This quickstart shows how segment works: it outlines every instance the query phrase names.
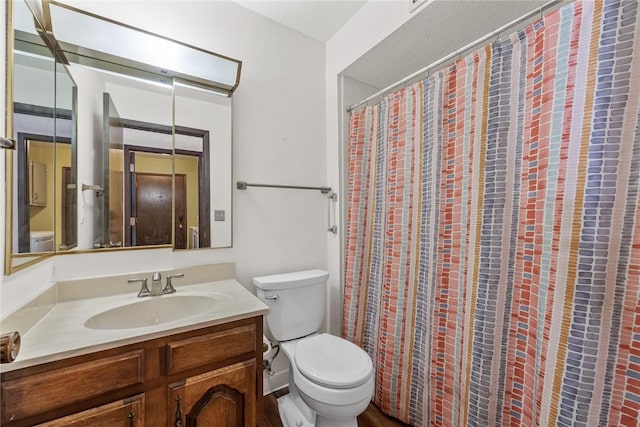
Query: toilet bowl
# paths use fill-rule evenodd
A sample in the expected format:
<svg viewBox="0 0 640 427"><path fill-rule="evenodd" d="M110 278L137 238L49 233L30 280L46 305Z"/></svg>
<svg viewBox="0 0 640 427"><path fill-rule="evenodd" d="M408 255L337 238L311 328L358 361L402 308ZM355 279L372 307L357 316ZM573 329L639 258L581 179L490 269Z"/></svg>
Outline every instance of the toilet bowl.
<svg viewBox="0 0 640 427"><path fill-rule="evenodd" d="M292 427L312 426L321 427L347 427L357 426L356 417L366 409L373 395L374 381L371 359L363 350L344 339L327 334L319 334L279 344L290 362L290 379L289 384L290 394L297 394L301 399L294 402L299 413L293 411L285 416ZM305 415L309 412L306 408L300 409L301 404L307 405L315 415L315 420L307 415L303 420L299 414ZM296 391L292 393L292 384Z"/></svg>
<svg viewBox="0 0 640 427"><path fill-rule="evenodd" d="M270 309L266 316L267 334L279 343L290 364L289 377L289 394L279 398L277 402L284 427L356 427L358 415L366 409L373 395L374 385L373 365L370 356L358 346L342 338L325 333L319 334L325 311L327 272L320 270L307 271L254 278L258 297L268 305Z"/></svg>

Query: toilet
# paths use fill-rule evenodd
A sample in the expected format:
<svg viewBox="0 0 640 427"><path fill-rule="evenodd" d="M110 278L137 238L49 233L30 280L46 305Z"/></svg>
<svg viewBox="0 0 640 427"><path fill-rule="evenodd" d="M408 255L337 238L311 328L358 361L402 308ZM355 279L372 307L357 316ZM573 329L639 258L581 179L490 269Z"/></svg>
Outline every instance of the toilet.
<svg viewBox="0 0 640 427"><path fill-rule="evenodd" d="M366 409L373 395L374 385L373 365L370 357L364 350L352 343L339 337L319 332L324 320L326 305L326 284L330 273L320 270L309 270L254 278L253 282L257 289L257 295L270 309L266 316L267 334L279 344L290 363L289 380L289 393L277 399L280 414L284 427L357 427L357 416Z"/></svg>

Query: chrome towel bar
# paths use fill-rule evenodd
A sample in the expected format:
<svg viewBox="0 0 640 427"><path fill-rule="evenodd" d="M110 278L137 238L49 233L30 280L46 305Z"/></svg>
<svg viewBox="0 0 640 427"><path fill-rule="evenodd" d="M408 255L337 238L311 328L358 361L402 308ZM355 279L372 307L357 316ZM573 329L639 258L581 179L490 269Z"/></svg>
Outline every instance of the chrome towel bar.
<svg viewBox="0 0 640 427"><path fill-rule="evenodd" d="M337 234L339 228L335 224L335 219L336 217L334 207L337 201L337 193L333 192L331 187L322 186L322 187L299 186L271 184L262 184L248 183L244 181L237 181L237 189L241 190L245 190L249 187L260 187L273 188L290 189L313 190L319 190L322 194L326 194L328 198L328 205L327 216L328 226L327 230L335 235ZM332 213L334 218L332 220Z"/></svg>
<svg viewBox="0 0 640 427"><path fill-rule="evenodd" d="M331 187L326 187L324 186L320 187L298 186L287 185L267 184L262 184L248 183L244 181L237 181L237 189L241 190L245 190L249 187L259 187L278 188L291 189L314 190L318 190L325 194L331 192Z"/></svg>

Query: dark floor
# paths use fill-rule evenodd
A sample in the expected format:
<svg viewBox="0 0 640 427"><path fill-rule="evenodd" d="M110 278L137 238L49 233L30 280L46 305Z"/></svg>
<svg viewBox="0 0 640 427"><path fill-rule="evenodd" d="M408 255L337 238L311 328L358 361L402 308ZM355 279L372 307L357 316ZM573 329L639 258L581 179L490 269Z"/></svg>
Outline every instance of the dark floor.
<svg viewBox="0 0 640 427"><path fill-rule="evenodd" d="M372 403L370 403L366 411L358 417L358 421L359 427L405 427L407 425L389 417L384 414ZM279 415L276 398L286 394L287 390L285 389L271 394L264 397L264 416L263 414L264 427L283 427Z"/></svg>

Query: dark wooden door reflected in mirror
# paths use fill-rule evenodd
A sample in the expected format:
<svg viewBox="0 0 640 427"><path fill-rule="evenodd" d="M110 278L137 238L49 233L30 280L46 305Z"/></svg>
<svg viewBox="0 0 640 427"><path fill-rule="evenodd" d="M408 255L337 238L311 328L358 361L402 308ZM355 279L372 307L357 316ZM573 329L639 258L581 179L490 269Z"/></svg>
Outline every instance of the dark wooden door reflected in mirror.
<svg viewBox="0 0 640 427"><path fill-rule="evenodd" d="M175 239L174 246L177 250L191 248L188 238L189 230L198 224L198 207L200 195L198 189L188 184L192 182L199 183L199 159L197 155L179 155L180 159L172 159L171 150L139 146L125 146L125 157L129 161L124 169L125 179L124 209L126 222L125 246L171 245L172 227L174 227ZM175 162L175 193L172 193L172 162ZM172 217L173 194L175 194L175 211Z"/></svg>
<svg viewBox="0 0 640 427"><path fill-rule="evenodd" d="M172 175L148 173L136 173L132 197L132 211L135 215L132 224L132 228L135 232L133 244L137 246L171 244L172 222ZM176 175L176 219L185 210L184 203L185 199L184 195L185 179L184 175ZM180 238L178 229L176 226L176 242L181 239L184 244L186 236Z"/></svg>

